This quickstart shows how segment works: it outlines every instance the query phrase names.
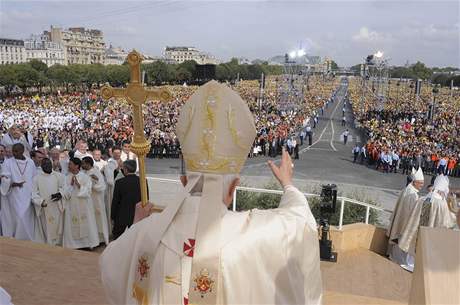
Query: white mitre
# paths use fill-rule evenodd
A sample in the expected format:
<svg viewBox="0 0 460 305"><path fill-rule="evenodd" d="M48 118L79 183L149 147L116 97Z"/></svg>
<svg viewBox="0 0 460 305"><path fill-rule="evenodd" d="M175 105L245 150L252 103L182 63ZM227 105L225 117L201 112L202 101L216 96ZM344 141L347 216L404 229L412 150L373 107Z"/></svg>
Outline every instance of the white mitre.
<svg viewBox="0 0 460 305"><path fill-rule="evenodd" d="M442 174L437 176L433 184L433 189L443 193L447 196L449 192L449 181L447 177Z"/></svg>
<svg viewBox="0 0 460 305"><path fill-rule="evenodd" d="M413 181L424 181L424 177L423 172L420 166L419 168L415 173L415 175L413 172L412 177ZM414 172L414 169L413 170Z"/></svg>
<svg viewBox="0 0 460 305"><path fill-rule="evenodd" d="M413 166L411 172L410 176L413 181L414 179L414 177L416 173L416 171L414 167Z"/></svg>
<svg viewBox="0 0 460 305"><path fill-rule="evenodd" d="M256 131L253 117L247 105L236 92L226 86L215 81L210 81L197 90L182 107L176 129L186 165L187 170L195 172L223 174L239 173L246 159L256 136Z"/></svg>

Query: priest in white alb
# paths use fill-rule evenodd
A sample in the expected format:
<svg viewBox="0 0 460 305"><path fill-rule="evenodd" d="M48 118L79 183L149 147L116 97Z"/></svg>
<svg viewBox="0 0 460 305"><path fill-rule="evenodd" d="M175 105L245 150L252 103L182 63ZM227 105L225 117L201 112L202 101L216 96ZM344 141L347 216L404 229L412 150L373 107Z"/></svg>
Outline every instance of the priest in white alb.
<svg viewBox="0 0 460 305"><path fill-rule="evenodd" d="M106 185L105 198L105 202L107 221L109 225L109 231L110 233L112 228L111 221L111 211L113 196L115 181L123 176L119 175L121 171L123 161L121 159L121 148L115 146L112 150L112 157L108 160L106 165L104 168L103 172L105 179Z"/></svg>
<svg viewBox="0 0 460 305"><path fill-rule="evenodd" d="M5 160L2 166L0 191L2 196L2 206L0 214L1 219L2 231L3 236L12 237L24 240L34 240L35 236L35 230L34 225L35 221L33 207L31 201L33 178L36 173L36 168L34 163L31 159L24 156L24 144L17 143L12 146L13 157Z"/></svg>
<svg viewBox="0 0 460 305"><path fill-rule="evenodd" d="M406 252L402 251L397 245L404 229L408 221L417 201L419 198L418 192L423 188L424 182L424 176L421 167L416 172L413 168L411 174L412 182L407 185L405 189L401 192L390 220L390 225L387 231L387 237L389 238L388 247L388 252L391 260L398 264L405 269L413 269L414 263L413 257Z"/></svg>
<svg viewBox="0 0 460 305"><path fill-rule="evenodd" d="M71 158L69 161L69 172L65 179L64 189L62 195L64 199L65 212L64 221L63 246L67 248L77 249L82 248L93 248L99 245L99 238L95 216L95 211L91 197L92 189L92 183L90 177L80 170L82 161L78 158Z"/></svg>
<svg viewBox="0 0 460 305"><path fill-rule="evenodd" d="M244 164L256 134L253 117L246 103L233 91L225 85L212 81L199 88L182 107L177 129L187 170L187 182L185 187L162 213L155 213L135 224L105 249L100 259L102 281L110 304L321 304L322 287L319 259L317 226L305 197L292 183L293 164L288 154L284 150L280 166L270 161L269 165L284 189L279 208L270 210L255 210L231 213L228 209L239 181L239 173Z"/></svg>
<svg viewBox="0 0 460 305"><path fill-rule="evenodd" d="M94 166L94 160L90 157L84 157L82 160L82 168L85 174L86 174L91 178L92 184L92 189L91 196L95 212L96 221L98 229L99 238L101 243L105 243L107 245L109 242L109 229L107 220L106 209L104 200L106 187L106 184L102 175L99 169Z"/></svg>
<svg viewBox="0 0 460 305"><path fill-rule="evenodd" d="M64 183L64 176L60 173L52 170L53 166L52 161L46 158L42 160L41 167L42 170L33 178L32 199L35 209L36 220L35 231L35 241L55 246L62 245L63 227L63 216L64 208L62 200L62 194Z"/></svg>

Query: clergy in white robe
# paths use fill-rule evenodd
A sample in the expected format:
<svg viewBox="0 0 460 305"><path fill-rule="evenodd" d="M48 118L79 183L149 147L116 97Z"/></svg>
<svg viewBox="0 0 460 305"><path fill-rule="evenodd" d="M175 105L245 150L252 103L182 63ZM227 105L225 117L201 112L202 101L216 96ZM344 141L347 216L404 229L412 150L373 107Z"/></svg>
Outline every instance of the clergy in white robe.
<svg viewBox="0 0 460 305"><path fill-rule="evenodd" d="M109 242L109 230L104 199L106 186L104 179L101 173L97 167L94 167L94 162L92 158L88 157L84 157L82 160L82 168L87 175L91 178L92 184L92 191L91 196L95 212L96 221L98 229L99 238L101 243L103 242L107 245Z"/></svg>
<svg viewBox="0 0 460 305"><path fill-rule="evenodd" d="M112 149L112 158L109 159L103 171L105 179L106 184L105 201L106 213L108 221L109 227L109 231L110 233L112 228L111 215L111 208L114 188L116 180L121 178L120 174L121 170L122 162L120 158L121 154L121 148L117 147Z"/></svg>
<svg viewBox="0 0 460 305"><path fill-rule="evenodd" d="M15 144L19 143L23 145L24 147L24 155L29 158L29 155L32 150L33 139L31 134L30 132L26 132L16 125L14 125L9 128L8 132L4 134L0 142L0 143L6 147L11 147Z"/></svg>
<svg viewBox="0 0 460 305"><path fill-rule="evenodd" d="M456 214L450 210L446 199L449 192L449 183L447 178L443 175L439 175L434 182L432 192L418 200L404 230L403 231L398 244L399 248L415 258L416 243L419 229L420 226L435 227L439 227L451 229L455 227L456 221ZM413 271L412 267L409 271Z"/></svg>
<svg viewBox="0 0 460 305"><path fill-rule="evenodd" d="M96 149L92 151L92 156L94 160L94 166L99 169L100 172L103 172L105 165L106 167L107 161L103 160L102 157L101 151L98 149Z"/></svg>
<svg viewBox="0 0 460 305"><path fill-rule="evenodd" d="M52 170L52 161L46 157L42 162L42 171L35 176L33 180L32 197L32 201L35 207L36 222L35 231L35 241L55 246L62 245L63 227L63 216L64 208L62 200L62 194L64 183L64 176L58 172Z"/></svg>
<svg viewBox="0 0 460 305"><path fill-rule="evenodd" d="M391 260L398 264L405 269L411 269L414 265L414 257L403 251L397 245L403 231L406 226L412 212L419 197L418 192L423 188L424 178L421 168L418 171L412 170L412 182L401 192L390 220L390 225L387 231L387 235L389 239L388 248L388 252Z"/></svg>
<svg viewBox="0 0 460 305"><path fill-rule="evenodd" d="M321 304L322 292L317 227L305 197L292 184L292 161L285 150L279 167L270 162L271 170L285 189L278 209L231 212L226 208L232 201L234 191L239 181L238 174L244 164L256 133L252 116L245 102L228 87L212 81L199 88L183 107L177 128L187 168L188 181L184 190L160 213L155 213L134 225L106 248L100 259L102 278L107 297L112 304Z"/></svg>
<svg viewBox="0 0 460 305"><path fill-rule="evenodd" d="M81 164L81 160L77 158L71 158L69 162L69 173L66 177L63 191L64 205L65 208L64 219L63 246L67 248L79 249L80 248L93 248L99 245L99 239L93 203L91 198L92 188L91 178L80 170Z"/></svg>
<svg viewBox="0 0 460 305"><path fill-rule="evenodd" d="M13 157L8 159L3 163L2 167L0 191L2 196L1 222L2 226L2 232L3 236L12 237L24 240L34 240L35 236L34 226L35 218L33 208L31 201L32 187L32 180L36 173L36 168L34 163L31 159L24 157L24 146L18 142L12 146Z"/></svg>

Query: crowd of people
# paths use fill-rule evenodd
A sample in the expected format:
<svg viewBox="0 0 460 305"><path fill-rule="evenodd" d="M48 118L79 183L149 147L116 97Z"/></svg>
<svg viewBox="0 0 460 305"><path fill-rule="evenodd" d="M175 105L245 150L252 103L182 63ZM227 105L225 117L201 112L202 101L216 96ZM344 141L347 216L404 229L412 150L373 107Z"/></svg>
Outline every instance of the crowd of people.
<svg viewBox="0 0 460 305"><path fill-rule="evenodd" d="M97 90L66 94L7 97L0 102L0 136L1 202L0 218L3 235L32 240L72 248L93 248L102 243L107 244L111 233L116 239L133 221L136 194L130 194L131 210L120 213L116 211L120 197L129 192L117 190L116 182L134 174L137 168L137 158L130 150L130 143L133 132L130 106L125 101L117 100L104 101ZM255 118L257 134L249 157L261 155L273 157L282 153L283 146L296 159L299 155L299 148L309 138L311 143L312 128L316 127L319 115L333 100L336 79L310 77L308 86L295 106L287 110L279 108L279 100L284 80L267 77L263 100L259 94L259 83L255 81L241 81L232 86L247 103ZM151 144L151 149L147 157L156 158L178 158L181 150L175 130L180 108L198 87L192 86L168 86L174 97L171 102L149 101L144 108L145 133Z"/></svg>
<svg viewBox="0 0 460 305"><path fill-rule="evenodd" d="M363 85L361 79L350 80L350 93L353 110L357 125L365 130L368 140L363 145L353 148L355 162L365 163L385 172L399 172L407 174L413 167L417 168L421 167L425 173L435 174L442 173L449 176L460 177L460 95L445 88L440 89L435 98L435 103L433 103L432 88L427 84L423 84L420 95L416 96L413 88L404 84L390 83L386 99L382 102L381 98L368 88L368 84Z"/></svg>
<svg viewBox="0 0 460 305"><path fill-rule="evenodd" d="M15 123L34 140L31 146L49 148L57 147L62 150L72 151L78 140L86 140L90 150L97 149L105 156L110 157L110 147L121 146L123 142L130 140L133 131L130 106L123 100L103 101L97 89L84 92L6 97L0 101L0 131L3 135ZM302 98L295 108L288 110L280 110L278 104L282 90L281 87L285 82L282 78L267 77L263 99L260 99L259 81L239 81L233 87L248 104L255 117L258 134L255 140L251 156L280 154L283 146L296 135L296 142L304 142L299 138L302 128L309 124L313 125L317 122L318 113L332 95L335 87L335 79L330 80L317 77L309 77L309 90L304 90ZM167 86L174 98L170 102L148 101L144 108L144 120L146 136L151 143L151 149L147 157L152 158L178 158L180 153L180 146L175 133L175 127L181 106L196 90L198 86Z"/></svg>

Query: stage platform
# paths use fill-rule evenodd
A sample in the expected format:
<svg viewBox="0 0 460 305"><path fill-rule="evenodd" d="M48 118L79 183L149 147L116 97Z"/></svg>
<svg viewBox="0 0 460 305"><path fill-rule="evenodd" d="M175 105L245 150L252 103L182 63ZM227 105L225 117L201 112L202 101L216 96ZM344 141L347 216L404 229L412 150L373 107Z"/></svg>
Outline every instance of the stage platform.
<svg viewBox="0 0 460 305"><path fill-rule="evenodd" d="M15 305L103 304L107 304L99 277L98 264L99 253L64 249L35 243L4 238L0 238L0 286L8 291ZM405 271L385 258L367 249L356 249L339 253L339 263L321 263L322 274L324 286L324 305L361 304L371 305L404 304L408 303L411 279L411 274Z"/></svg>

